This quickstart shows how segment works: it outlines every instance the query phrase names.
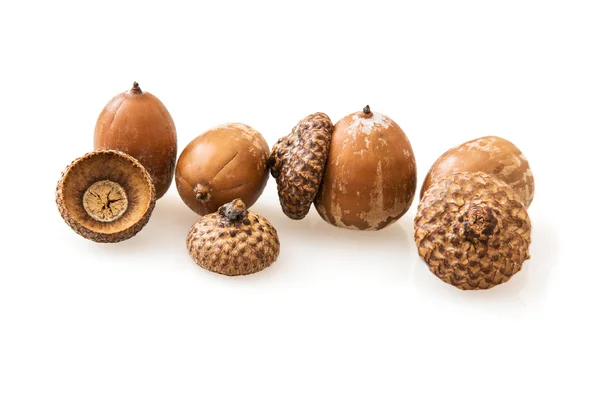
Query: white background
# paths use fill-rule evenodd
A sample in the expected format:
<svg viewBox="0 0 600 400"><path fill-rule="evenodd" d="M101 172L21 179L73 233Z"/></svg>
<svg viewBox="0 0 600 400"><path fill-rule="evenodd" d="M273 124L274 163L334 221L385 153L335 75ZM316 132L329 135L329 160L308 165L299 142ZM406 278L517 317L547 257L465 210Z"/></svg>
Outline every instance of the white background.
<svg viewBox="0 0 600 400"><path fill-rule="evenodd" d="M362 1L358 2L157 2L2 2L0 9L0 130L2 155L0 293L0 399L305 399L530 398L598 398L599 320L598 191L597 143L600 105L599 16L593 1L405 2ZM281 238L281 254L275 265L253 276L229 279L198 268L185 251L185 236L196 217L179 198L174 184L157 206L148 225L133 240L104 246L80 238L62 221L54 203L54 188L64 166L91 149L94 125L100 111L112 96L129 88L134 80L165 103L177 125L180 152L195 135L224 122L246 122L264 135L270 146L307 114L323 110L335 121L367 104L397 121L410 138L417 158L419 185L433 161L449 147L491 133L513 141L529 158L536 181L536 196L529 210L533 226L531 258L510 282L488 291L462 292L436 279L418 257L411 230L417 202L397 224L375 233L347 231L329 226L313 211L300 223L287 219L279 209L273 178L253 209L273 222Z"/></svg>

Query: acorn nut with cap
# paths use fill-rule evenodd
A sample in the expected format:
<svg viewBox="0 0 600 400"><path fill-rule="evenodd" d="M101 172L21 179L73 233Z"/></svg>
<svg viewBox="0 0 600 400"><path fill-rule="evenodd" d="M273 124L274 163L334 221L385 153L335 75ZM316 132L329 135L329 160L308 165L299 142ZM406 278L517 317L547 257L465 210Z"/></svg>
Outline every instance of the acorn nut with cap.
<svg viewBox="0 0 600 400"><path fill-rule="evenodd" d="M529 252L531 229L531 223L526 209L517 193L506 183L497 177L480 172L469 172L452 174L433 183L424 193L414 220L414 236L419 255L425 262L432 273L445 282L464 290L487 289L506 282L515 274L520 271L524 262L530 257Z"/></svg>

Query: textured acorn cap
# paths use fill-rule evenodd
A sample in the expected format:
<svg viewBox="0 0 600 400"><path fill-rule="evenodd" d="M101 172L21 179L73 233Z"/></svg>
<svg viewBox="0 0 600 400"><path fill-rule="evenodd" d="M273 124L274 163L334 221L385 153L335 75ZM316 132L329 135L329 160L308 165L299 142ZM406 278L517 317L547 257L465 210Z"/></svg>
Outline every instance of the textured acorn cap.
<svg viewBox="0 0 600 400"><path fill-rule="evenodd" d="M87 154L73 161L63 172L56 189L56 204L63 219L78 234L92 241L107 243L119 242L130 238L140 231L147 223L154 208L156 199L155 189L150 176L144 167L134 158L124 153L113 150L99 150Z"/></svg>
<svg viewBox="0 0 600 400"><path fill-rule="evenodd" d="M241 199L237 199L220 207L217 212L203 216L192 226L187 237L187 248L190 255L197 265L210 271L230 276L251 274L262 270L276 261L280 250L280 244L276 230L265 218L247 210L244 203Z"/></svg>
<svg viewBox="0 0 600 400"><path fill-rule="evenodd" d="M529 252L531 225L526 209L510 186L498 179L487 174L478 173L457 173L442 179L431 185L420 202L415 219L415 239L420 257L426 262L432 272L445 282L464 290L475 289L487 289L507 281L521 269L523 262L529 258Z"/></svg>
<svg viewBox="0 0 600 400"><path fill-rule="evenodd" d="M289 218L297 220L304 218L308 213L318 191L324 171L330 146L333 129L333 123L325 113L315 113L304 118L295 126L290 134L279 139L273 147L271 155L268 161L272 176L276 179L280 203L283 211Z"/></svg>

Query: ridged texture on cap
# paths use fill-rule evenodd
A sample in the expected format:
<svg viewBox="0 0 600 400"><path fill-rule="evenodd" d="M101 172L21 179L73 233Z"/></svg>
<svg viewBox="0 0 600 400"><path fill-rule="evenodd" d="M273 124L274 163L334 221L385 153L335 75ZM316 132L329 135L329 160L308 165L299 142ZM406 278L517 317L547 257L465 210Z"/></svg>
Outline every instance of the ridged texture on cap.
<svg viewBox="0 0 600 400"><path fill-rule="evenodd" d="M241 200L237 199L232 202L220 207L218 211L201 217L191 228L187 237L187 248L192 259L201 267L210 271L230 276L251 274L262 270L276 261L280 250L280 244L276 230L265 218L245 209L245 206ZM227 217L230 207L237 207L239 214L235 219Z"/></svg>
<svg viewBox="0 0 600 400"><path fill-rule="evenodd" d="M507 281L521 269L523 262L529 258L529 251L531 226L527 211L514 191L505 182L484 173L458 173L449 176L431 185L420 202L415 220L415 239L420 257L426 262L432 272L445 282L464 290L475 289L487 289Z"/></svg>
<svg viewBox="0 0 600 400"><path fill-rule="evenodd" d="M289 218L298 220L304 218L308 213L319 188L323 174L330 146L333 129L333 123L325 113L316 113L308 116L300 121L287 136L280 138L273 148L269 161L272 176L276 179L280 203L283 211Z"/></svg>
<svg viewBox="0 0 600 400"><path fill-rule="evenodd" d="M98 150L86 154L70 163L62 173L56 188L55 198L58 209L63 220L77 233L87 239L101 243L114 243L126 240L137 234L147 224L155 206L156 198L155 188L151 177L145 168L134 158L122 152L114 150ZM129 200L129 208L122 217L114 221L106 223L93 220L85 211L82 202L85 189L97 181L109 178L118 183L124 188ZM144 199L144 203L135 204ZM68 199L69 194L74 198Z"/></svg>

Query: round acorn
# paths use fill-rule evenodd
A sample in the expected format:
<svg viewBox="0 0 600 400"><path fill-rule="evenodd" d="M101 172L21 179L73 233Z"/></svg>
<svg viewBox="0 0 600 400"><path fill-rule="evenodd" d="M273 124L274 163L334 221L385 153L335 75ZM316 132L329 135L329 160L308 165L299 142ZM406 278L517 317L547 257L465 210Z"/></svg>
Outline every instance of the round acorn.
<svg viewBox="0 0 600 400"><path fill-rule="evenodd" d="M240 197L248 207L254 204L263 192L268 179L267 159L269 155L269 146L261 134L249 126L241 123L229 123L214 128L198 136L187 145L182 152L177 163L175 178L177 189L182 199L187 206L199 215L205 215L215 212L220 206Z"/></svg>
<svg viewBox="0 0 600 400"><path fill-rule="evenodd" d="M268 163L272 176L276 179L280 203L283 211L289 218L298 220L303 218L307 215L319 189L323 175L328 154L333 130L333 124L328 116L323 113L315 113L304 118L295 126L290 134L279 139L273 147Z"/></svg>
<svg viewBox="0 0 600 400"><path fill-rule="evenodd" d="M479 172L451 174L433 183L424 194L418 208L414 223L414 236L419 255L429 267L430 271L443 281L464 290L481 289L488 289L507 281L522 268L523 263L530 257L529 252L531 225L526 209L519 197L509 185L494 176Z"/></svg>
<svg viewBox="0 0 600 400"><path fill-rule="evenodd" d="M366 106L363 111L350 114L336 123L333 131L329 153L322 182L314 203L318 212L325 221L336 226L350 229L371 230L379 230L398 220L409 208L413 200L416 189L416 166L414 154L409 140L398 124L385 115L371 111L370 107Z"/></svg>
<svg viewBox="0 0 600 400"><path fill-rule="evenodd" d="M167 191L173 179L177 150L177 139L175 126L172 118L164 104L156 97L150 93L142 91L138 83L134 82L133 87L128 91L119 94L111 99L106 105L97 119L94 135L94 149L109 149L121 151L130 155L139 161L149 172L155 186L157 199L161 198Z"/></svg>
<svg viewBox="0 0 600 400"><path fill-rule="evenodd" d="M276 230L266 219L246 209L244 202L240 199L236 199L231 202L219 207L218 211L201 217L191 228L187 237L187 248L191 257L197 265L210 271L225 275L245 275L258 272L269 266L276 261L280 250L280 244Z"/></svg>
<svg viewBox="0 0 600 400"><path fill-rule="evenodd" d="M482 172L496 177L508 184L515 192L527 209L534 198L534 178L527 159L524 155L514 144L507 140L496 136L486 136L466 142L449 150L437 159L429 171L421 188L421 198L433 182L457 172Z"/></svg>
<svg viewBox="0 0 600 400"><path fill-rule="evenodd" d="M112 150L99 150L85 155L72 162L63 172L56 189L56 203L61 216L74 231L83 237L96 242L113 243L128 239L135 235L146 225L155 206L156 195L152 179L144 167L134 158L124 153Z"/></svg>

